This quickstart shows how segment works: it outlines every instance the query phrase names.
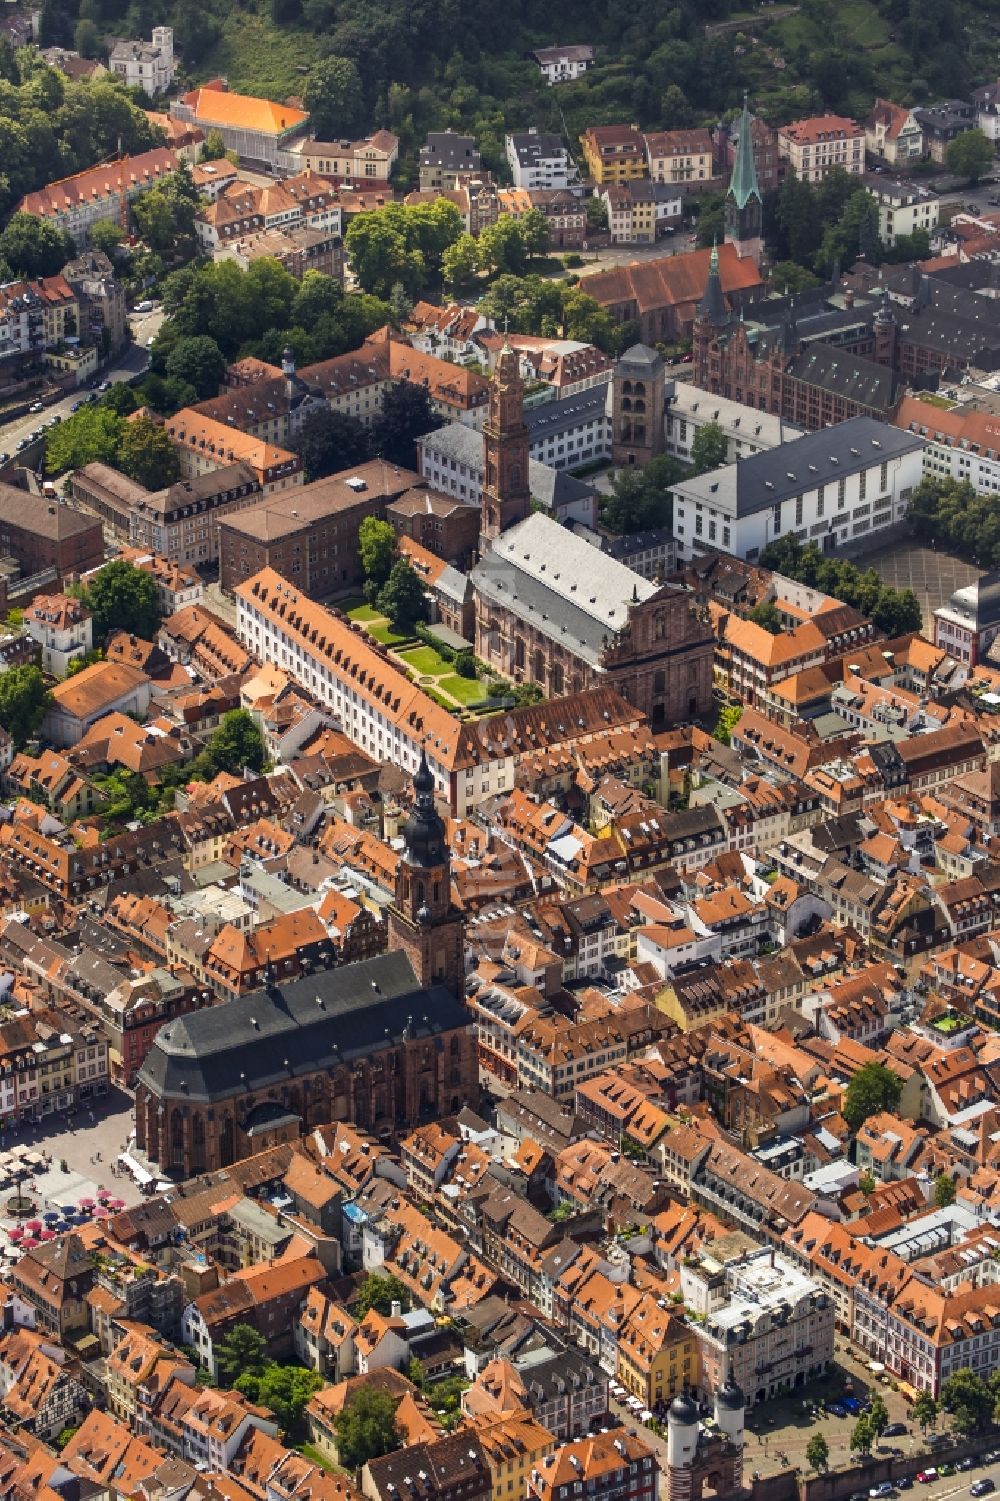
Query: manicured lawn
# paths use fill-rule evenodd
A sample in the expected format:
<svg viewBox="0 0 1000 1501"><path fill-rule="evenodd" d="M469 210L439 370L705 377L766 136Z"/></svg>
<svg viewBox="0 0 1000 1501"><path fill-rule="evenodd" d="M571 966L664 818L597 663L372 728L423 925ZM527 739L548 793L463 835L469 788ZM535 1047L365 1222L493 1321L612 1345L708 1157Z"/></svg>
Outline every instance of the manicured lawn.
<svg viewBox="0 0 1000 1501"><path fill-rule="evenodd" d="M344 1468L337 1465L312 1444L305 1442L299 1446L299 1452L307 1459L329 1473L342 1475L348 1473Z"/></svg>
<svg viewBox="0 0 1000 1501"><path fill-rule="evenodd" d="M478 703L487 696L484 685L476 679L466 679L455 674L451 674L438 680L437 686L443 692L449 695L463 705Z"/></svg>
<svg viewBox="0 0 1000 1501"><path fill-rule="evenodd" d="M403 650L399 654L414 671L420 674L431 674L439 676L449 673L450 664L445 661L433 647L423 644L419 646Z"/></svg>
<svg viewBox="0 0 1000 1501"><path fill-rule="evenodd" d="M405 642L410 638L405 634L394 631L387 621L378 625L367 625L367 631L370 636L382 645L392 647Z"/></svg>
<svg viewBox="0 0 1000 1501"><path fill-rule="evenodd" d="M361 623L367 623L385 619L377 609L366 603L359 603L345 611L351 620Z"/></svg>

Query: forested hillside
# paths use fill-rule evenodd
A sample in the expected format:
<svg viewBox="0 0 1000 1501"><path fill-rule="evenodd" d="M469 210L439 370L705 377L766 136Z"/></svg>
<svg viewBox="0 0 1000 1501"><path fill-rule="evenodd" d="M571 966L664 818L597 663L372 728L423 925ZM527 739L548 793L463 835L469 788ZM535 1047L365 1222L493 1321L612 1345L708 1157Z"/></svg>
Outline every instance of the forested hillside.
<svg viewBox="0 0 1000 1501"><path fill-rule="evenodd" d="M44 0L43 41L72 44L82 20L88 45L95 34L145 35L156 22L171 20L186 77L193 80L224 72L234 88L280 96L322 92L325 73L313 76L322 58L346 58L358 70L328 70L326 78L336 94L337 119L346 130L384 123L401 135L406 157L428 129L456 126L476 131L488 165L498 165L504 131L532 123L566 129L573 138L589 123L634 120L647 129L711 122L734 107L746 87L758 109L774 122L824 108L864 115L876 93L918 103L961 94L996 71L1000 0L803 0L796 13L775 21L770 6L741 8L739 0L707 0L671 5L652 0L584 0L546 6L527 0L268 0L175 0L166 13L155 0ZM536 45L588 41L598 46L598 64L583 80L553 90L545 88L529 54ZM746 24L715 36L705 30L727 20Z"/></svg>

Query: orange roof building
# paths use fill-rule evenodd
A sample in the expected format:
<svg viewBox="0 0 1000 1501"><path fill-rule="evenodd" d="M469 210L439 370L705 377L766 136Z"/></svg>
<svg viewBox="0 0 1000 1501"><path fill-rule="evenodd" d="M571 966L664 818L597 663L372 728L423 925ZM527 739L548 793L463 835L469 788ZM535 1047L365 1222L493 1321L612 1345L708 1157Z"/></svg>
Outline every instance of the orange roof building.
<svg viewBox="0 0 1000 1501"><path fill-rule="evenodd" d="M165 147L158 147L139 155L105 163L64 179L57 180L25 196L18 206L18 210L47 220L72 235L79 251L86 247L93 224L102 219L120 220L122 194L130 202L140 193L177 169L178 158L175 152Z"/></svg>
<svg viewBox="0 0 1000 1501"><path fill-rule="evenodd" d="M637 319L642 343L653 345L658 341L690 336L696 308L705 291L712 253L710 249L698 249L687 253L632 263L610 269L587 278L587 292L620 323ZM751 257L740 258L734 245L726 243L718 247L719 276L723 293L731 306L737 308L752 301L762 293L763 282L759 271Z"/></svg>
<svg viewBox="0 0 1000 1501"><path fill-rule="evenodd" d="M291 105L231 92L222 80L216 79L172 101L170 114L176 119L195 124L205 131L216 130L221 133L227 150L235 151L242 161L272 167L294 163L279 163L279 151L302 132L310 119L307 112Z"/></svg>

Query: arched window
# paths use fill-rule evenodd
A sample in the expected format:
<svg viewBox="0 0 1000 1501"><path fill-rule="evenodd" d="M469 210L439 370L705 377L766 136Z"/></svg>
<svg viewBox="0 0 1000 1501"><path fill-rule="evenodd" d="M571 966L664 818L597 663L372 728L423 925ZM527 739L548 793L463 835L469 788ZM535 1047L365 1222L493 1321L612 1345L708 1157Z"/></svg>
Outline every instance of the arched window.
<svg viewBox="0 0 1000 1501"><path fill-rule="evenodd" d="M520 484L520 470L518 465L512 465L509 470L509 483L512 488L517 488Z"/></svg>
<svg viewBox="0 0 1000 1501"><path fill-rule="evenodd" d="M518 636L515 639L514 664L516 668L523 669L525 665L525 644L524 639Z"/></svg>
<svg viewBox="0 0 1000 1501"><path fill-rule="evenodd" d="M630 441L632 436L632 425L630 420L623 420L620 425L620 436L622 441Z"/></svg>
<svg viewBox="0 0 1000 1501"><path fill-rule="evenodd" d="M632 401L630 397L623 397L621 405L623 411L628 411L629 413L632 409Z"/></svg>
<svg viewBox="0 0 1000 1501"><path fill-rule="evenodd" d="M664 692L665 688L665 675L664 671L660 670L654 674L653 685L653 691L658 694Z"/></svg>
<svg viewBox="0 0 1000 1501"><path fill-rule="evenodd" d="M635 400L634 405L634 411L638 413L645 413L645 404L644 400L640 398Z"/></svg>
<svg viewBox="0 0 1000 1501"><path fill-rule="evenodd" d="M624 380L622 384L622 390L623 394L632 392L632 382L629 380Z"/></svg>
<svg viewBox="0 0 1000 1501"><path fill-rule="evenodd" d="M645 396L645 386L643 382L636 381L632 388L635 395L640 396Z"/></svg>
<svg viewBox="0 0 1000 1501"><path fill-rule="evenodd" d="M535 650L533 664L533 676L535 681L539 683L543 683L545 678L545 663L544 654L540 648Z"/></svg>
<svg viewBox="0 0 1000 1501"><path fill-rule="evenodd" d="M561 696L564 692L564 674L562 666L558 664L553 664L550 675L550 691L553 696Z"/></svg>

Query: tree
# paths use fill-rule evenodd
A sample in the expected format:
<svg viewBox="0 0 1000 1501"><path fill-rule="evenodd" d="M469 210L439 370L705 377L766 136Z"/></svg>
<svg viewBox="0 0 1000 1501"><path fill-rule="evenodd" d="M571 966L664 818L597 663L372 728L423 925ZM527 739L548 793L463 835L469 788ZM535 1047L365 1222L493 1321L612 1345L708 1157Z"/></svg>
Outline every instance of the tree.
<svg viewBox="0 0 1000 1501"><path fill-rule="evenodd" d="M877 1186L877 1182L873 1175L869 1173L862 1173L859 1178L858 1185L859 1190L865 1197L869 1197L875 1190Z"/></svg>
<svg viewBox="0 0 1000 1501"><path fill-rule="evenodd" d="M426 1378L426 1372L423 1364L417 1356L411 1356L408 1362L407 1369L407 1376L411 1383L418 1388L423 1388Z"/></svg>
<svg viewBox="0 0 1000 1501"><path fill-rule="evenodd" d="M851 1449L864 1455L870 1454L876 1436L867 1413L862 1413L858 1418L853 1428L851 1438Z"/></svg>
<svg viewBox="0 0 1000 1501"><path fill-rule="evenodd" d="M0 723L10 736L17 751L36 735L51 702L51 695L46 688L40 669L32 665L22 665L9 668L0 676Z"/></svg>
<svg viewBox="0 0 1000 1501"><path fill-rule="evenodd" d="M230 1386L245 1372L262 1372L265 1364L267 1346L264 1337L249 1324L237 1324L214 1345L215 1362L220 1382L224 1386Z"/></svg>
<svg viewBox="0 0 1000 1501"><path fill-rule="evenodd" d="M718 423L709 422L697 430L691 446L691 464L696 475L721 467L728 462L728 440Z"/></svg>
<svg viewBox="0 0 1000 1501"><path fill-rule="evenodd" d="M914 1400L912 1411L912 1416L923 1432L935 1422L938 1410L938 1404L931 1394L926 1392L920 1392Z"/></svg>
<svg viewBox="0 0 1000 1501"><path fill-rule="evenodd" d="M93 614L93 636L97 644L103 644L112 631L120 630L136 635L144 640L155 640L161 617L156 583L151 574L140 569L124 559L116 559L106 564L83 592L83 601Z"/></svg>
<svg viewBox="0 0 1000 1501"><path fill-rule="evenodd" d="M725 219L724 200L720 195L707 196L702 202L698 217L696 244L703 249L723 241L725 236Z"/></svg>
<svg viewBox="0 0 1000 1501"><path fill-rule="evenodd" d="M453 294L459 294L468 290L475 282L478 270L478 247L476 239L470 234L464 233L454 243L447 248L442 259L442 276L445 287Z"/></svg>
<svg viewBox="0 0 1000 1501"><path fill-rule="evenodd" d="M266 763L266 750L260 729L248 710L236 709L225 713L218 727L213 733L206 748L206 758L213 776L221 771L240 776L246 768L259 773Z"/></svg>
<svg viewBox="0 0 1000 1501"><path fill-rule="evenodd" d="M346 1469L353 1471L374 1459L399 1448L404 1441L395 1421L396 1402L389 1392L371 1385L365 1385L348 1401L334 1419L339 1459Z"/></svg>
<svg viewBox="0 0 1000 1501"><path fill-rule="evenodd" d="M374 516L367 516L360 524L358 532L359 555L365 580L366 597L373 600L388 580L397 555L396 534L391 524Z"/></svg>
<svg viewBox="0 0 1000 1501"><path fill-rule="evenodd" d="M588 196L585 200L585 208L587 224L588 233L600 233L608 230L608 218L607 201L602 197Z"/></svg>
<svg viewBox="0 0 1000 1501"><path fill-rule="evenodd" d="M478 239L478 260L480 269L492 275L503 273L519 275L523 272L527 259L527 248L517 220L512 215L503 215L497 222L482 229Z"/></svg>
<svg viewBox="0 0 1000 1501"><path fill-rule="evenodd" d="M303 1421L307 1404L312 1396L324 1383L323 1378L316 1371L293 1365L284 1365L270 1362L265 1365L263 1374L254 1380L255 1390L251 1400L268 1408L277 1418L287 1442L294 1442L303 1437ZM242 1377L235 1384L242 1390Z"/></svg>
<svg viewBox="0 0 1000 1501"><path fill-rule="evenodd" d="M529 259L546 255L550 247L551 230L548 218L538 209L533 207L517 220L526 254Z"/></svg>
<svg viewBox="0 0 1000 1501"><path fill-rule="evenodd" d="M720 709L716 725L713 731L713 737L723 745L730 745L732 732L738 724L743 713L743 705L724 705Z"/></svg>
<svg viewBox="0 0 1000 1501"><path fill-rule="evenodd" d="M399 380L383 391L380 414L376 417L372 430L372 448L375 454L402 468L414 469L416 460L416 439L442 425L434 412L426 387Z"/></svg>
<svg viewBox="0 0 1000 1501"><path fill-rule="evenodd" d="M212 162L224 159L226 154L225 140L220 130L213 128L208 131L201 152L200 158L201 162Z"/></svg>
<svg viewBox="0 0 1000 1501"><path fill-rule="evenodd" d="M398 559L393 565L387 581L379 593L377 599L377 608L387 616L394 629L409 635L418 621L426 621L429 616L428 602L424 584L407 559Z"/></svg>
<svg viewBox="0 0 1000 1501"><path fill-rule="evenodd" d="M33 279L56 274L76 250L70 235L59 230L53 223L34 215L19 212L14 214L0 236L0 257L8 266L13 276Z"/></svg>
<svg viewBox="0 0 1000 1501"><path fill-rule="evenodd" d="M123 424L121 417L102 404L84 406L46 434L46 472L56 475L95 462L115 464L122 434Z"/></svg>
<svg viewBox="0 0 1000 1501"><path fill-rule="evenodd" d="M367 428L357 419L345 413L335 411L324 405L308 412L290 446L301 456L307 480L313 481L366 462L370 456L370 438Z"/></svg>
<svg viewBox="0 0 1000 1501"><path fill-rule="evenodd" d="M402 283L396 282L390 292L389 303L392 327L396 329L401 329L411 316L413 309L413 302Z"/></svg>
<svg viewBox="0 0 1000 1501"><path fill-rule="evenodd" d="M408 1309L411 1301L408 1291L399 1279L393 1274L369 1273L362 1284L356 1301L352 1310L359 1322L372 1308L387 1317L391 1314L393 1302L399 1302L404 1310Z"/></svg>
<svg viewBox="0 0 1000 1501"><path fill-rule="evenodd" d="M942 1171L934 1181L934 1203L937 1208L944 1208L954 1204L956 1196L956 1186L952 1177L946 1172Z"/></svg>
<svg viewBox="0 0 1000 1501"><path fill-rule="evenodd" d="M179 455L163 426L149 416L144 415L125 422L122 429L117 458L118 466L131 478L149 490L161 490L174 483L180 476Z"/></svg>
<svg viewBox="0 0 1000 1501"><path fill-rule="evenodd" d="M610 493L603 502L602 519L609 529L620 534L629 534L652 528L670 526L672 499L669 487L681 477L683 470L678 461L669 456L659 456L648 464L644 470L622 469L617 472Z"/></svg>
<svg viewBox="0 0 1000 1501"><path fill-rule="evenodd" d="M940 1406L951 1414L954 1428L963 1435L968 1435L981 1429L991 1422L994 1404L994 1395L987 1382L966 1367L957 1371L940 1385Z"/></svg>
<svg viewBox="0 0 1000 1501"><path fill-rule="evenodd" d="M765 600L757 604L749 613L750 620L773 635L781 634L784 627L781 615L773 600Z"/></svg>
<svg viewBox="0 0 1000 1501"><path fill-rule="evenodd" d="M772 266L769 279L771 288L779 295L786 296L812 289L820 285L819 278L806 268L789 259Z"/></svg>
<svg viewBox="0 0 1000 1501"><path fill-rule="evenodd" d="M363 87L357 64L347 57L331 55L314 64L303 94L304 107L310 112L310 128L320 140L332 141L348 136L360 128L363 120Z"/></svg>
<svg viewBox="0 0 1000 1501"><path fill-rule="evenodd" d="M945 161L949 171L973 184L988 174L994 164L994 149L992 144L980 129L973 129L959 133L946 147Z"/></svg>
<svg viewBox="0 0 1000 1501"><path fill-rule="evenodd" d="M98 59L101 50L100 35L94 20L84 17L78 21L74 30L74 47L81 57L87 59Z"/></svg>
<svg viewBox="0 0 1000 1501"><path fill-rule="evenodd" d="M811 1436L805 1450L805 1458L807 1463L814 1472L819 1473L825 1472L828 1468L829 1462L829 1448L827 1440L822 1433L818 1432Z"/></svg>
<svg viewBox="0 0 1000 1501"><path fill-rule="evenodd" d="M872 1398L867 1415L874 1435L876 1439L881 1436L889 1422L889 1414L884 1400L880 1394L876 1393Z"/></svg>
<svg viewBox="0 0 1000 1501"><path fill-rule="evenodd" d="M90 235L90 241L93 249L104 252L113 260L125 237L122 228L113 221L108 219L101 219L91 226Z"/></svg>
<svg viewBox="0 0 1000 1501"><path fill-rule="evenodd" d="M165 358L165 372L168 377L185 382L194 389L200 399L207 399L217 395L225 377L226 369L226 360L217 342L207 335L195 335L178 338Z"/></svg>
<svg viewBox="0 0 1000 1501"><path fill-rule="evenodd" d="M902 1091L902 1082L897 1075L880 1063L873 1062L866 1064L853 1075L846 1089L842 1109L843 1116L854 1135L868 1118L884 1111L893 1111L898 1104Z"/></svg>

